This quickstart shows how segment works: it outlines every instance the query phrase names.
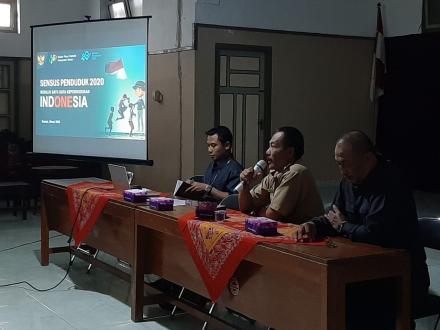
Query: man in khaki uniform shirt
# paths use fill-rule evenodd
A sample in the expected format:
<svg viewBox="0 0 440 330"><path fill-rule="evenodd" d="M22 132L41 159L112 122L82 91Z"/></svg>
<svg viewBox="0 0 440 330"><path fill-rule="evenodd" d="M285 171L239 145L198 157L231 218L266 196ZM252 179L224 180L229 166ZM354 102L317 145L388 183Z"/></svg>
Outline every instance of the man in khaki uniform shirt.
<svg viewBox="0 0 440 330"><path fill-rule="evenodd" d="M281 127L271 138L266 155L270 173L262 179L263 173L254 172L253 168L244 169L239 178L243 181L243 188L239 197L241 212L251 212L256 215L270 218L276 220L300 224L316 216L322 215L324 211L322 201L316 187L315 182L309 170L302 165L294 163L302 157L304 150L304 141L301 132L293 127ZM253 189L252 185L261 180Z"/></svg>

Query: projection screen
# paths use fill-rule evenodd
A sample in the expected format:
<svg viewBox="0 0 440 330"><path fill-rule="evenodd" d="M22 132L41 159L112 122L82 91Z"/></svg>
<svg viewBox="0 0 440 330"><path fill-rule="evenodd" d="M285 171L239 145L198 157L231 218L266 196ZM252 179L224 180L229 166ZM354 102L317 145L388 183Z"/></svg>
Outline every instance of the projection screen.
<svg viewBox="0 0 440 330"><path fill-rule="evenodd" d="M40 153L126 159L144 161L148 160L147 139L147 90L148 16L134 19L102 20L37 26L32 27L33 85L33 153Z"/></svg>

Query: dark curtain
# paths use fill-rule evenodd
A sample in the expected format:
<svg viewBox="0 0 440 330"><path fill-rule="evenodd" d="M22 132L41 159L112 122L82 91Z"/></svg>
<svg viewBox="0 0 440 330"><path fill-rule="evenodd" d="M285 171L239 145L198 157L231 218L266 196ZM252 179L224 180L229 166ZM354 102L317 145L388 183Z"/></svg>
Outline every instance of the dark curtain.
<svg viewBox="0 0 440 330"><path fill-rule="evenodd" d="M377 125L377 147L387 158L391 160L403 171L404 177L412 188L433 191L440 191L440 69L440 33L425 34L386 38L386 59L387 71L385 81L385 94L380 98Z"/></svg>

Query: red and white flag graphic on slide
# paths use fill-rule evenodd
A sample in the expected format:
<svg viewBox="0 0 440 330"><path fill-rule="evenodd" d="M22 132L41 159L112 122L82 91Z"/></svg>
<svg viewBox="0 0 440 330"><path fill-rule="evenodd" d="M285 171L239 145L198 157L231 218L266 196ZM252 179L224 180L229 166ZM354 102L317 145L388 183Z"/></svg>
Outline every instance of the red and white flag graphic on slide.
<svg viewBox="0 0 440 330"><path fill-rule="evenodd" d="M124 67L124 64L121 58L119 60L111 62L108 62L105 67L105 72L110 74L112 75L116 75L117 78L120 79L124 80L128 78L127 77Z"/></svg>

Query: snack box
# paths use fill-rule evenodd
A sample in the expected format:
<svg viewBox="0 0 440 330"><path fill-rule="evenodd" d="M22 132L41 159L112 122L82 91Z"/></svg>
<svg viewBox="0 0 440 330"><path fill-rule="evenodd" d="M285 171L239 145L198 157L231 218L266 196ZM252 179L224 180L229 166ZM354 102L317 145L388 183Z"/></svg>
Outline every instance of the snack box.
<svg viewBox="0 0 440 330"><path fill-rule="evenodd" d="M204 201L200 201L196 207L196 215L198 218L205 219L214 219L215 215L215 211L217 210L217 204L216 202Z"/></svg>
<svg viewBox="0 0 440 330"><path fill-rule="evenodd" d="M247 218L245 221L245 230L254 234L264 236L273 236L278 234L277 229L277 225L278 225L277 221L263 217L259 217L257 218Z"/></svg>
<svg viewBox="0 0 440 330"><path fill-rule="evenodd" d="M147 191L142 189L128 189L123 192L123 196L124 200L136 203L142 203L146 202L147 198Z"/></svg>
<svg viewBox="0 0 440 330"><path fill-rule="evenodd" d="M173 209L174 200L171 198L161 197L157 197L159 198L151 198L150 201L150 209L152 209L162 211L172 211Z"/></svg>

